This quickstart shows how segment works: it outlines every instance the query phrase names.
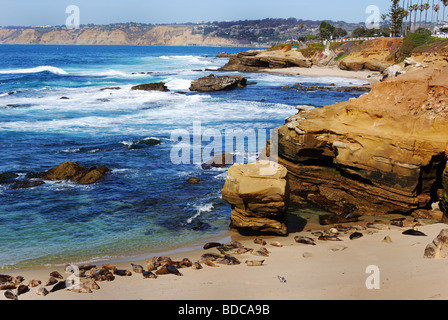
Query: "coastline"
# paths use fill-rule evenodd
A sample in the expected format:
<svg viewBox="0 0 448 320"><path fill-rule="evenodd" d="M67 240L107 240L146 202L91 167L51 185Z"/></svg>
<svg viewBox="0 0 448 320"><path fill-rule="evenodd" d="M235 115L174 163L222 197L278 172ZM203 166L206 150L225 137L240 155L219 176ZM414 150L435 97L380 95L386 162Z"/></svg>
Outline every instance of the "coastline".
<svg viewBox="0 0 448 320"><path fill-rule="evenodd" d="M266 259L248 253L234 256L241 261L241 265L231 266L220 265L216 268L204 266L203 270L180 269L184 276L165 275L155 279L145 279L139 274L134 274L130 277L117 277L111 282L98 282L101 289L90 294L75 293L64 290L52 293L45 297L38 296L35 288L23 295L19 296L19 300L166 300L274 300L321 299L448 299L448 289L443 285L445 278L443 270L448 262L441 260L423 260L424 247L431 242L446 225L442 223L419 227L428 237L416 237L401 235L405 228L391 227L391 230L367 230L363 238L349 241L348 234L341 235L342 242L329 242L319 241L316 247L295 243L294 236L311 236L308 225L303 232L293 231L286 237L262 236L268 243L266 247L271 253ZM301 76L350 78L364 80L372 84L380 81L381 76L378 72L364 71L347 71L329 67L313 67L306 68L264 69L259 72ZM173 250L164 250L133 258L129 257L117 260L113 259L95 263L100 267L102 263L115 264L118 268L131 270L131 262L145 266L145 259L157 255L168 255L174 260L181 260L187 258L194 262L205 252L217 253L216 249L204 250L198 246L191 245L182 245ZM21 275L25 277L24 284L33 279L40 279L44 285L51 271L58 270L65 278L64 266L55 266L1 272L15 276ZM370 265L378 265L381 271L381 290L368 290L364 284L368 276L365 269ZM254 237L244 237L233 231L228 231L225 236L212 237L209 241L222 241L227 238L241 242L244 246L254 248L259 247L253 243ZM265 259L265 265L261 267L247 267L243 261ZM276 240L284 245L280 248L274 247L268 244ZM387 244L381 241L386 236L390 236L394 242ZM278 275L285 277L287 282L282 284L278 279ZM321 230L328 230L331 226L322 226ZM378 219L378 217L366 217L366 220ZM0 295L0 300L5 300L4 295Z"/></svg>

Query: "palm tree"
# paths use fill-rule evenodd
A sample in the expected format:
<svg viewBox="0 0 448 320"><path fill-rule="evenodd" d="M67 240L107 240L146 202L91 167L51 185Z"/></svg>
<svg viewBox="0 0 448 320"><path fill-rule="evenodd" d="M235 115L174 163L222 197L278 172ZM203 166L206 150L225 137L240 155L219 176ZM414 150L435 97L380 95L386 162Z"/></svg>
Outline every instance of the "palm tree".
<svg viewBox="0 0 448 320"><path fill-rule="evenodd" d="M421 2L420 6L418 6L419 11L420 9L420 15L419 28L421 28L422 16L424 9L425 11L425 6L423 4L423 0L421 0Z"/></svg>
<svg viewBox="0 0 448 320"><path fill-rule="evenodd" d="M442 0L443 6L444 6L443 9L443 23L445 20L445 10L448 5L448 0Z"/></svg>
<svg viewBox="0 0 448 320"><path fill-rule="evenodd" d="M419 10L419 5L417 4L413 4L410 9L415 12L414 17L414 32L416 29L416 22L417 14L417 10Z"/></svg>
<svg viewBox="0 0 448 320"><path fill-rule="evenodd" d="M438 11L439 13L440 8L441 7L437 4L433 6L433 10L435 11L436 15L436 24L438 24L439 18Z"/></svg>
<svg viewBox="0 0 448 320"><path fill-rule="evenodd" d="M425 11L425 29L427 26L427 19L428 11L431 7L429 3L425 3L424 5L423 3L423 8Z"/></svg>

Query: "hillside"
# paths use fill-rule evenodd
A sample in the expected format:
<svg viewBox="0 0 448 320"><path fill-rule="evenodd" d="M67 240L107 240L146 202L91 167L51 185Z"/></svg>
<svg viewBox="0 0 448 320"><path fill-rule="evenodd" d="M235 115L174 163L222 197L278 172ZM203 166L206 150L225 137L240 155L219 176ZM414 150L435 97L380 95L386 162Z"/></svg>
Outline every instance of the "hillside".
<svg viewBox="0 0 448 320"><path fill-rule="evenodd" d="M204 22L169 25L156 25L137 23L122 23L98 26L94 25L84 25L79 29L68 29L64 26L28 27L6 27L0 28L0 44L68 44L91 45L181 45L214 46L267 46L289 40L295 40L299 37L309 34L317 34L321 21L291 19L272 19L216 22ZM334 26L343 28L350 32L356 28L359 24L350 24L343 22L331 22Z"/></svg>

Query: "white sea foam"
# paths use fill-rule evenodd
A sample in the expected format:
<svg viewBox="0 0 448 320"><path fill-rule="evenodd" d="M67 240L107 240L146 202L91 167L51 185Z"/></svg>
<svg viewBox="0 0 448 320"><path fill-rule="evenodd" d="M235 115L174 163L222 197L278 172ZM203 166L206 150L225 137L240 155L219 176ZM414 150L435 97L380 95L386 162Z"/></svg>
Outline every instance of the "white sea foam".
<svg viewBox="0 0 448 320"><path fill-rule="evenodd" d="M8 70L0 70L0 74L25 74L32 73L49 72L60 75L68 75L68 73L64 70L63 69L51 66L37 66L39 67L31 68L18 69Z"/></svg>
<svg viewBox="0 0 448 320"><path fill-rule="evenodd" d="M204 212L211 212L213 208L214 208L213 203L209 203L204 205L194 207L197 209L197 213L188 219L187 220L187 224L193 223L192 222L193 220L198 217Z"/></svg>
<svg viewBox="0 0 448 320"><path fill-rule="evenodd" d="M161 56L158 58L164 60L181 61L185 61L185 63L192 64L204 64L209 65L213 63L213 62L204 57L189 55L177 55L169 56L163 55L165 56Z"/></svg>

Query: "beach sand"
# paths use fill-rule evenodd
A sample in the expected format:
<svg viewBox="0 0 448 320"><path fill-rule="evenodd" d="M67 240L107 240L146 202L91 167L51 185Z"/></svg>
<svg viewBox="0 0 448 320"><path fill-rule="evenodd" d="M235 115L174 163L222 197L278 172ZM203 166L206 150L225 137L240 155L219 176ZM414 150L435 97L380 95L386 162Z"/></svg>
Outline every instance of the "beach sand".
<svg viewBox="0 0 448 320"><path fill-rule="evenodd" d="M383 77L380 72L376 72L367 70L359 71L354 71L340 70L337 66L331 67L326 67L312 66L311 68L291 67L287 68L275 69L264 69L260 70L260 72L280 74L289 75L306 76L313 77L338 77L356 79L360 80L364 80L370 84L378 83Z"/></svg>
<svg viewBox="0 0 448 320"><path fill-rule="evenodd" d="M305 231L292 233L285 237L261 237L267 241L266 247L270 252L269 257L262 257L247 253L240 255L233 255L242 262L238 265L221 265L214 267L204 266L200 271L189 268L179 269L184 276L163 275L155 279L143 279L142 275L134 273L129 277L116 276L115 280L110 282L97 282L101 289L88 294L76 293L65 290L55 292L43 297L36 294L37 288L31 288L31 291L19 296L19 300L208 300L246 300L361 299L365 300L388 299L448 299L448 276L446 272L448 265L448 259L432 260L423 258L425 247L448 225L439 223L418 228L428 236L424 237L402 235L402 231L408 229L391 226L391 230L380 230L368 229L362 232L364 236L355 240L349 240L350 231L346 234L340 234L341 241L337 242L317 240L315 246L296 243L294 237L298 235L313 237L305 226ZM2 273L16 276L21 275L25 277L25 285L32 279L39 279L45 284L51 271L57 270L65 277L69 276L62 267L49 267L32 270L21 270ZM197 261L203 253L219 253L216 248L205 250L201 248L188 252L183 252L170 255L173 260L180 260L186 257L193 261ZM379 267L379 289L368 289L365 282L371 274L365 272L370 265ZM229 236L250 248L260 248L253 241L255 237L244 237L232 231ZM130 262L146 266L144 259L142 260L112 263L119 268L132 270ZM262 267L250 267L245 264L245 260L265 260ZM274 241L279 241L284 247L275 247L269 244ZM381 242L387 234L392 239L392 243ZM278 276L284 277L287 282L280 282ZM322 226L320 230L328 230L330 226ZM1 293L0 300L6 300ZM365 224L366 220L356 224Z"/></svg>

